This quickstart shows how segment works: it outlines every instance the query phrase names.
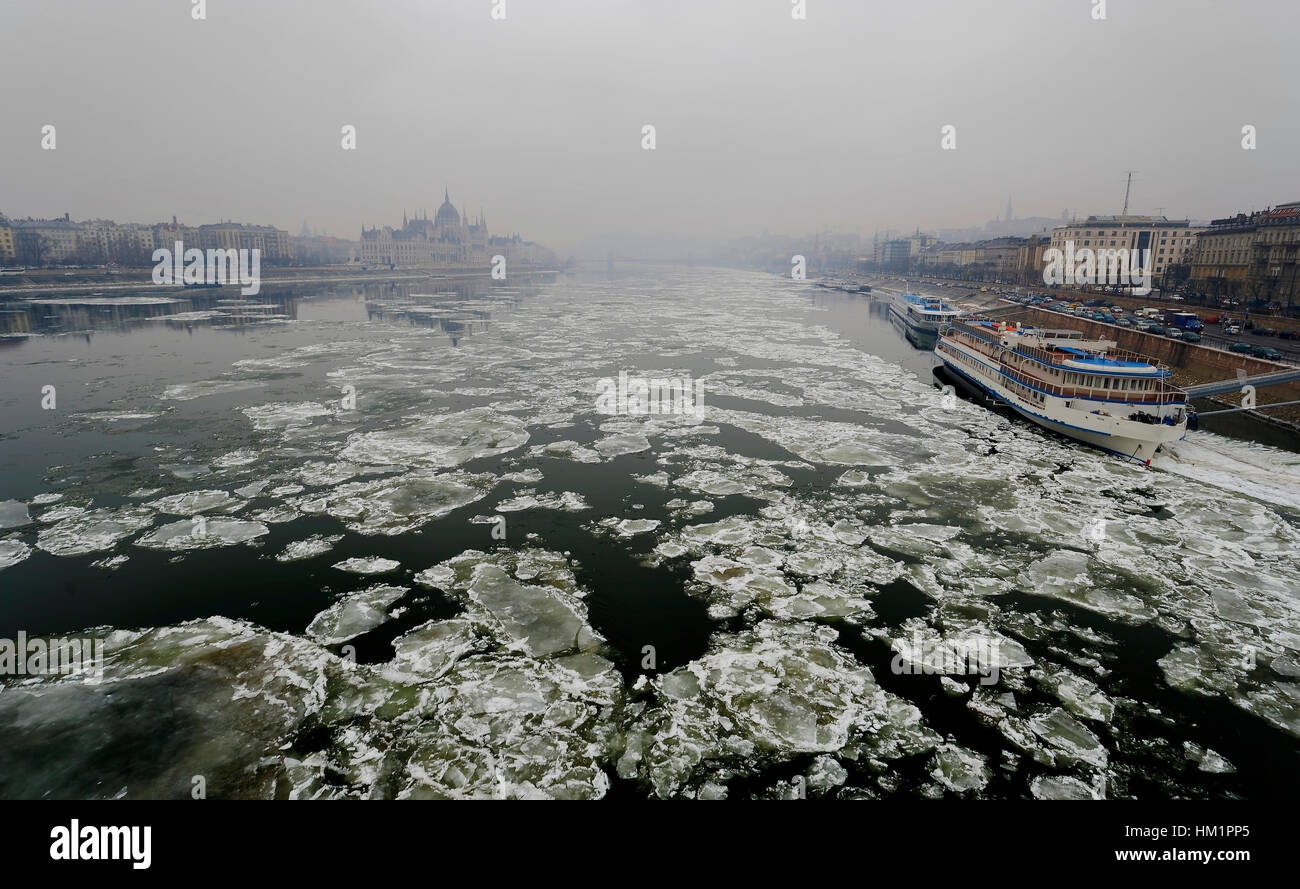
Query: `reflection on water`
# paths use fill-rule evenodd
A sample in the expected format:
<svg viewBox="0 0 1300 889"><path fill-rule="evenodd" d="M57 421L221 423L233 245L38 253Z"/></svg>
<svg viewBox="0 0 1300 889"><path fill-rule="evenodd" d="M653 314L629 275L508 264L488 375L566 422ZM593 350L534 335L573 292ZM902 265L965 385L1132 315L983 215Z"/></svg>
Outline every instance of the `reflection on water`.
<svg viewBox="0 0 1300 889"><path fill-rule="evenodd" d="M536 289L535 285L499 282L479 277L471 279L440 279L366 282L322 286L319 282L292 284L266 284L257 296L241 296L238 288L198 288L154 294L149 288L107 296L101 293L15 300L0 307L0 344L20 343L31 335L86 335L98 331L124 332L153 325L191 331L197 328L239 328L301 320L301 301L308 299L330 302L348 298L364 308L364 317L378 321L403 321L413 326L440 330L457 339L486 329L493 312L514 306Z"/></svg>

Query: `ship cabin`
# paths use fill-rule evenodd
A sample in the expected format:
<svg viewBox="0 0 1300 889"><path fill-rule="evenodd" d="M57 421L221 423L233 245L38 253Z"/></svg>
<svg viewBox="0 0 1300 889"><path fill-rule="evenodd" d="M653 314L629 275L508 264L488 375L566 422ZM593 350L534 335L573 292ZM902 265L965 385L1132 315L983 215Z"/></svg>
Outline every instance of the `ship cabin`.
<svg viewBox="0 0 1300 889"><path fill-rule="evenodd" d="M1186 404L1186 394L1171 383L1169 369L1140 354L1117 348L1117 342L1109 340L1085 340L1081 331L1064 329L1043 329L1019 326L1014 323L973 320L954 323L947 333L996 360L1005 374L1038 391L1060 397L1156 406Z"/></svg>

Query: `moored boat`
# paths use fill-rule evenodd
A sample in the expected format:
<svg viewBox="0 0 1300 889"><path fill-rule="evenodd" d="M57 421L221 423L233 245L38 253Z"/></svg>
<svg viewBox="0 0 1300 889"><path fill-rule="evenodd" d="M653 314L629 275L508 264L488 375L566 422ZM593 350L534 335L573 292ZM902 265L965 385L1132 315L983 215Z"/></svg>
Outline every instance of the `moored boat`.
<svg viewBox="0 0 1300 889"><path fill-rule="evenodd" d="M908 293L895 294L890 304L891 316L895 317L910 330L918 334L934 337L942 326L956 319L960 313L951 306L943 302L942 298Z"/></svg>
<svg viewBox="0 0 1300 889"><path fill-rule="evenodd" d="M1191 414L1184 391L1171 383L1169 370L1141 355L1117 349L1114 341L1084 339L1080 331L1030 328L1013 323L973 319L949 322L941 330L934 350L947 369L975 390L1004 404L1035 424L1118 455L1147 465L1163 443L1185 438Z"/></svg>

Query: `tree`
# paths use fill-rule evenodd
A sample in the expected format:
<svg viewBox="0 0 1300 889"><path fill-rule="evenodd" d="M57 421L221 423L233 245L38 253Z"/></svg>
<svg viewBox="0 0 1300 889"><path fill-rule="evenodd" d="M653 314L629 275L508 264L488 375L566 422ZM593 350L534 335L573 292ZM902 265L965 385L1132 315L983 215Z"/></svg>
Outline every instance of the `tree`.
<svg viewBox="0 0 1300 889"><path fill-rule="evenodd" d="M15 248L17 260L22 265L37 267L43 266L47 263L50 252L50 247L47 239L35 231L19 229L15 231Z"/></svg>

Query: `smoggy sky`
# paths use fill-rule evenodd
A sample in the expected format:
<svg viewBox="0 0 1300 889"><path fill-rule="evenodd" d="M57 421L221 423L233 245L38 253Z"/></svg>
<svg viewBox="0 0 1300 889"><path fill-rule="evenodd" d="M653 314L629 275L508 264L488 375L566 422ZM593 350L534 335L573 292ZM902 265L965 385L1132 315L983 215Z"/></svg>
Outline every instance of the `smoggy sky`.
<svg viewBox="0 0 1300 889"><path fill-rule="evenodd" d="M206 21L191 18L191 0L2 0L0 27L0 210L10 215L155 221L271 223L296 234L302 222L354 239L364 223L399 223L403 209L436 211L446 184L458 208L485 212L492 232L517 232L562 251L605 233L712 240L767 231L793 234L978 225L1001 214L1010 195L1018 216L1120 212L1126 170L1137 170L1131 211L1206 219L1299 198L1300 120L1294 46L1300 7L1294 0L1107 0L1105 21L1093 20L1094 0L808 0L806 21L791 18L792 0L506 0L506 20L493 21L491 0L208 0ZM340 148L342 125L357 126L357 151ZM940 128L957 127L957 150L940 150ZM57 149L41 150L41 126L57 126ZM1258 149L1242 150L1242 126L1257 127ZM644 124L656 126L657 149L641 149Z"/></svg>

